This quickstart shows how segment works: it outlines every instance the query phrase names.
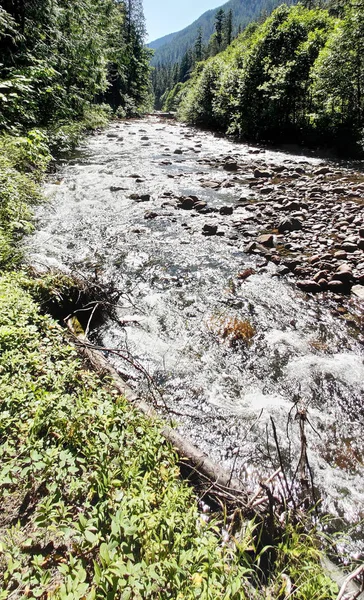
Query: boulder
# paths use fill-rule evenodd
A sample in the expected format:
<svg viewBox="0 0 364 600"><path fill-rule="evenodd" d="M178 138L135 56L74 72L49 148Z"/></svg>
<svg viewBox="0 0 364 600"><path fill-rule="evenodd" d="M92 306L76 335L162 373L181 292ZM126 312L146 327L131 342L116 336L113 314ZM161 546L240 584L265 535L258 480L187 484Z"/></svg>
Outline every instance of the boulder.
<svg viewBox="0 0 364 600"><path fill-rule="evenodd" d="M208 236L213 236L217 235L217 231L218 227L217 225L205 224L203 227L202 231L203 235Z"/></svg>
<svg viewBox="0 0 364 600"><path fill-rule="evenodd" d="M219 211L220 215L232 215L233 213L233 207L231 206L222 206Z"/></svg>
<svg viewBox="0 0 364 600"><path fill-rule="evenodd" d="M223 166L224 170L231 172L233 172L238 170L238 164L236 161L228 160L230 161L226 161Z"/></svg>
<svg viewBox="0 0 364 600"><path fill-rule="evenodd" d="M286 217L282 219L281 220L278 225L278 229L279 233L289 232L294 231L301 230L302 228L302 221L299 219L295 217Z"/></svg>
<svg viewBox="0 0 364 600"><path fill-rule="evenodd" d="M321 291L321 287L319 283L313 280L307 280L301 280L297 281L297 286L303 291L311 293L317 293Z"/></svg>
<svg viewBox="0 0 364 600"><path fill-rule="evenodd" d="M254 177L257 178L270 178L272 177L272 173L269 171L262 170L258 168L257 167L254 171Z"/></svg>
<svg viewBox="0 0 364 600"><path fill-rule="evenodd" d="M257 243L262 245L266 247L272 248L274 245L274 236L271 234L264 234L257 237Z"/></svg>
<svg viewBox="0 0 364 600"><path fill-rule="evenodd" d="M364 285L354 285L351 290L352 294L359 298L359 299L364 300Z"/></svg>

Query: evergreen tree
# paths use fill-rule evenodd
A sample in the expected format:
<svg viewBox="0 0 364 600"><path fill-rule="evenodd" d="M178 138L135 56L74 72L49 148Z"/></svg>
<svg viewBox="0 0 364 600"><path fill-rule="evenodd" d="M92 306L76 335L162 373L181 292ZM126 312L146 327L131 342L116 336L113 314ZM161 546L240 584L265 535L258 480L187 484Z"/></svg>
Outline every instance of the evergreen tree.
<svg viewBox="0 0 364 600"><path fill-rule="evenodd" d="M222 44L223 36L224 23L225 17L225 13L223 9L219 9L216 14L215 17L215 28L216 40L218 48L220 49Z"/></svg>
<svg viewBox="0 0 364 600"><path fill-rule="evenodd" d="M230 9L226 15L224 20L223 27L223 32L224 46L226 47L231 44L232 39L233 23L233 13L231 9Z"/></svg>
<svg viewBox="0 0 364 600"><path fill-rule="evenodd" d="M194 52L195 60L196 62L200 62L203 58L203 40L202 30L201 26L198 30L198 32L196 40L194 47Z"/></svg>

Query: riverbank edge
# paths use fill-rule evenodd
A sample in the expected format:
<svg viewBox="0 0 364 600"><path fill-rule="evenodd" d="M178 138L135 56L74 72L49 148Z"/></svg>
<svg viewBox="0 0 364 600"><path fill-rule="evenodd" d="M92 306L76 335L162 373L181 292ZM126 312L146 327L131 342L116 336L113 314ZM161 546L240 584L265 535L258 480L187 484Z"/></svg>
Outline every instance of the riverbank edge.
<svg viewBox="0 0 364 600"><path fill-rule="evenodd" d="M51 597L64 597L64 593L80 594L71 597L105 597L108 586L127 581L133 597L208 597L212 589L215 597L237 598L254 597L249 579L258 585L261 556L253 552L257 539L252 523L245 523L242 529L245 533L233 551L230 545L221 545L215 525L204 525L191 489L181 480L176 455L171 446L161 442L160 431L162 425L138 416L112 388L108 380L102 381L80 362L68 338L56 323L40 311L41 293L51 282L13 271L22 265L18 245L22 235L30 231L32 220L30 205L41 201L40 182L44 173L45 153L43 142L41 152L34 154L33 168L19 169L10 160L6 177L12 181L12 197L18 201L15 211L9 202L2 221L2 232L12 232L7 260L3 262L0 280L1 292L1 394L3 407L2 444L3 466L0 482L5 500L1 527L0 566L5 584L0 598L7 598L21 579L25 597L36 590L51 591ZM315 535L294 529L288 522L283 539L277 542L275 562L267 587L272 591L282 587L281 575L284 570L297 591L295 598L333 598L338 589L322 573ZM125 545L128 533L114 520L127 489L130 494L125 502L126 520L135 523L134 535L139 539L148 533L143 550L148 555L159 541L163 549L154 550L153 562L142 559L133 563L132 558L141 557L140 541L133 538L127 555L116 551L113 529L118 531L120 547ZM121 429L122 443L115 450L119 418L125 423L136 422L127 445ZM155 522L155 505L175 524L188 517L181 528ZM126 455L131 457L133 475L119 479L120 462L125 463ZM168 566L168 559L179 544L179 553L190 552L189 559ZM100 494L96 474L103 480L113 468L119 473ZM138 564L136 581L142 578L146 586L142 593L134 585L133 570ZM101 441L110 457L109 465L100 447L96 462L94 450ZM89 425L96 421L98 427L93 449L88 435L95 435ZM165 503L170 485L174 501L167 511ZM100 421L100 414L106 412L110 417L107 425ZM153 497L145 505L140 501L146 492ZM150 572L151 564L158 565L158 576ZM191 590L179 596L182 583ZM141 448L148 450L148 469ZM135 460L143 462L143 468L135 468ZM93 572L89 569L90 555L94 562ZM90 451L94 471L88 469L90 458ZM115 575L115 560L121 571ZM81 506L90 509L87 517ZM151 478L154 482L150 491L148 483ZM163 533L157 542L152 538Z"/></svg>

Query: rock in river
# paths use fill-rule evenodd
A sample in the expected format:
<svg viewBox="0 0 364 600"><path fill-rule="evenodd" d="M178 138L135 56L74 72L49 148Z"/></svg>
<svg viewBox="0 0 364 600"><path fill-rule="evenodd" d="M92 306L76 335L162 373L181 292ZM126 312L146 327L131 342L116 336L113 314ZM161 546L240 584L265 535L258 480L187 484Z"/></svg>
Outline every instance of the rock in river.
<svg viewBox="0 0 364 600"><path fill-rule="evenodd" d="M302 221L299 219L295 217L286 217L282 219L281 220L278 225L278 229L279 233L283 233L287 231L288 232L300 230L302 229Z"/></svg>
<svg viewBox="0 0 364 600"><path fill-rule="evenodd" d="M322 289L319 283L313 280L299 280L298 282L297 280L297 285L301 290L306 292L317 293L322 291Z"/></svg>
<svg viewBox="0 0 364 600"><path fill-rule="evenodd" d="M202 231L203 235L208 236L212 236L217 235L217 232L218 226L216 225L205 224Z"/></svg>

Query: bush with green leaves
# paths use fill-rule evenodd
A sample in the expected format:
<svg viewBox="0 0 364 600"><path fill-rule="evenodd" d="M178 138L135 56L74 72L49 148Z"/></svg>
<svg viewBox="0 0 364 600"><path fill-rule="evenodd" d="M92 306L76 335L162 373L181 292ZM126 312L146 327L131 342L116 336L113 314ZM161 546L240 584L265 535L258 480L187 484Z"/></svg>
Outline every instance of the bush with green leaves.
<svg viewBox="0 0 364 600"><path fill-rule="evenodd" d="M192 491L180 480L175 453L160 435L160 423L152 424L133 409L104 382L85 370L60 328L48 317L41 314L26 289L35 287L21 274L0 279L0 451L1 455L0 488L2 510L0 522L0 599L8 598L15 589L18 596L65 598L225 598L228 589L230 598L245 598L243 576L249 573L247 565L240 565L232 549L220 544L213 524L207 525L200 519Z"/></svg>

